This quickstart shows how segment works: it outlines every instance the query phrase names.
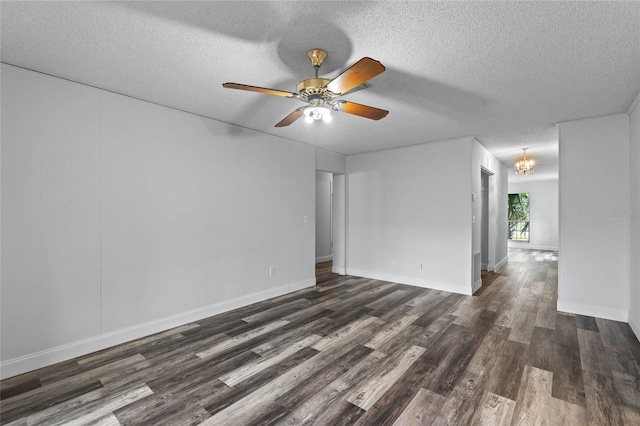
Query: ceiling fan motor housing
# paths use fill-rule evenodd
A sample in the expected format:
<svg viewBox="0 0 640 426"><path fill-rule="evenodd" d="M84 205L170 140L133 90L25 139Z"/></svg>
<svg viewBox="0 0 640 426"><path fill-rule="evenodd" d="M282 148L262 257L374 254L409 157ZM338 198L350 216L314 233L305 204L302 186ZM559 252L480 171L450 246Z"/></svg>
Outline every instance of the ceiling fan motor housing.
<svg viewBox="0 0 640 426"><path fill-rule="evenodd" d="M302 81L296 86L296 90L299 92L301 100L308 102L314 99L321 99L327 102L333 99L336 95L324 87L331 81L324 78L310 78Z"/></svg>

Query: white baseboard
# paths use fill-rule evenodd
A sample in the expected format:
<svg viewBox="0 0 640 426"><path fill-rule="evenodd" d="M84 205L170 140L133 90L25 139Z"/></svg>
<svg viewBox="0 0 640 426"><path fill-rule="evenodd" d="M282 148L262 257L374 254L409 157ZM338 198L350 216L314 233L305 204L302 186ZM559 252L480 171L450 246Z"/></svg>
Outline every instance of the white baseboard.
<svg viewBox="0 0 640 426"><path fill-rule="evenodd" d="M467 295L471 295L472 288L469 284L467 286L437 282L419 278L409 277L370 271L348 268L346 272L349 275L385 281L432 289L439 290Z"/></svg>
<svg viewBox="0 0 640 426"><path fill-rule="evenodd" d="M496 264L493 269L493 271L498 272L508 261L508 256L505 256L504 258L497 263Z"/></svg>
<svg viewBox="0 0 640 426"><path fill-rule="evenodd" d="M638 339L640 340L640 320L634 316L630 311L628 317L628 322L631 328Z"/></svg>
<svg viewBox="0 0 640 426"><path fill-rule="evenodd" d="M328 256L324 256L316 257L315 262L316 263L321 263L326 262L332 260L332 256L330 255L326 255Z"/></svg>
<svg viewBox="0 0 640 426"><path fill-rule="evenodd" d="M342 267L338 267L334 266L332 268L332 272L335 273L342 275L346 275L346 269Z"/></svg>
<svg viewBox="0 0 640 426"><path fill-rule="evenodd" d="M224 312L254 303L302 289L314 286L316 282L315 278L306 280L240 297L171 316L85 339L35 353L4 361L0 365L0 378L4 379L10 377L100 350L153 334L164 331Z"/></svg>
<svg viewBox="0 0 640 426"><path fill-rule="evenodd" d="M557 310L559 311L606 319L624 322L629 322L629 315L628 311L584 305L559 301L558 299L557 306Z"/></svg>
<svg viewBox="0 0 640 426"><path fill-rule="evenodd" d="M474 293L479 290L482 286L482 279L478 280L473 284L472 290L472 293Z"/></svg>

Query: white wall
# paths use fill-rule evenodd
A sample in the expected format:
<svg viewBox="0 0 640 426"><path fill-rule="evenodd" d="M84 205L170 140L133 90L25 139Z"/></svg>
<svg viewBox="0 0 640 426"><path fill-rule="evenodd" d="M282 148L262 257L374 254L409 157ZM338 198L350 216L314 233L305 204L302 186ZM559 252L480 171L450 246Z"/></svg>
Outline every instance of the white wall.
<svg viewBox="0 0 640 426"><path fill-rule="evenodd" d="M494 225L495 243L495 251L494 258L496 262L493 269L497 270L507 263L508 259L508 206L506 201L508 196L508 167L502 163L500 163L494 179L490 179L490 189L495 195L495 201L493 205L496 209L496 219L495 224L490 224L490 228ZM493 207L490 204L490 209Z"/></svg>
<svg viewBox="0 0 640 426"><path fill-rule="evenodd" d="M544 181L540 181L509 183L509 193L530 193L530 242L513 241L509 240L509 247L542 250L558 250L558 222L559 218L558 205L558 180L548 180Z"/></svg>
<svg viewBox="0 0 640 426"><path fill-rule="evenodd" d="M2 168L2 297L0 304L3 378L6 361L97 335L101 333L100 242L100 136L97 131L100 127L100 115L96 107L101 100L98 92L41 78L33 74L17 72L2 65L1 81L2 91Z"/></svg>
<svg viewBox="0 0 640 426"><path fill-rule="evenodd" d="M629 323L640 340L640 103L636 102L633 109L630 110L630 150L629 154L630 172L630 208L631 212L630 219L630 287ZM636 101L640 98L640 92L636 98Z"/></svg>
<svg viewBox="0 0 640 426"><path fill-rule="evenodd" d="M330 172L337 174L346 174L346 156L319 148L315 148L316 152L316 170Z"/></svg>
<svg viewBox="0 0 640 426"><path fill-rule="evenodd" d="M629 306L629 249L630 219L628 213L630 206L629 139L629 117L627 113L559 123L559 196L559 283L558 310L623 321L627 321Z"/></svg>
<svg viewBox="0 0 640 426"><path fill-rule="evenodd" d="M347 224L347 274L387 280L466 294L471 294L471 196L470 192L471 168L463 165L471 165L471 151L472 137L402 148L347 156ZM392 262L396 262L396 267L392 269ZM419 272L419 264L424 266Z"/></svg>
<svg viewBox="0 0 640 426"><path fill-rule="evenodd" d="M2 376L6 377L269 297L314 284L314 219L315 149L311 147L73 83L2 65L2 298L1 302ZM275 267L275 276L269 276L269 267Z"/></svg>
<svg viewBox="0 0 640 426"><path fill-rule="evenodd" d="M333 174L328 172L316 171L316 214L315 221L316 225L315 248L315 263L324 262L331 260L331 244L332 240L331 217L332 212L331 199L332 195L331 190Z"/></svg>

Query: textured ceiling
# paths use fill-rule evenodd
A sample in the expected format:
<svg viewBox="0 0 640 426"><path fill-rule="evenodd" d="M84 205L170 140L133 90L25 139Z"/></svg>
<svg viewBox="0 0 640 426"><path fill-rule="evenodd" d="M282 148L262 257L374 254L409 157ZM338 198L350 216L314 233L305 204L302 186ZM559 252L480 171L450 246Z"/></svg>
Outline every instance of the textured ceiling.
<svg viewBox="0 0 640 426"><path fill-rule="evenodd" d="M625 112L640 89L640 2L283 2L1 2L1 61L7 63L346 154L371 151L473 135L509 167L524 146L538 159L538 177L557 175L557 122L605 114ZM371 81L372 86L343 98L391 111L381 122L343 114L335 114L332 124L297 122L286 128L273 128L274 124L302 104L296 100L221 88L227 81L293 91L297 82L314 74L305 52L312 47L321 47L330 53L320 74L331 78L362 57L369 56L382 62L388 70Z"/></svg>

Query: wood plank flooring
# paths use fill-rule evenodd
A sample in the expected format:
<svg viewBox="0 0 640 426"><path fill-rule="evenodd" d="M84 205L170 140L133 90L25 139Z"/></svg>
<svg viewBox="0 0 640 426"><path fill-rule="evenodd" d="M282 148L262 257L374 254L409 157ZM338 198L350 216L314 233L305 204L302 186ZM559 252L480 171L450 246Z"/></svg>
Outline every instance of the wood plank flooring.
<svg viewBox="0 0 640 426"><path fill-rule="evenodd" d="M327 281L340 276L332 271L333 263L331 260L326 262L318 263L316 265L316 284L320 285Z"/></svg>
<svg viewBox="0 0 640 426"><path fill-rule="evenodd" d="M640 425L640 344L627 324L557 312L557 258L550 252L511 250L509 262L500 273L485 273L483 288L473 297L332 273L330 264L319 264L318 286L288 294L2 381L0 385L0 424L5 425L310 425Z"/></svg>

